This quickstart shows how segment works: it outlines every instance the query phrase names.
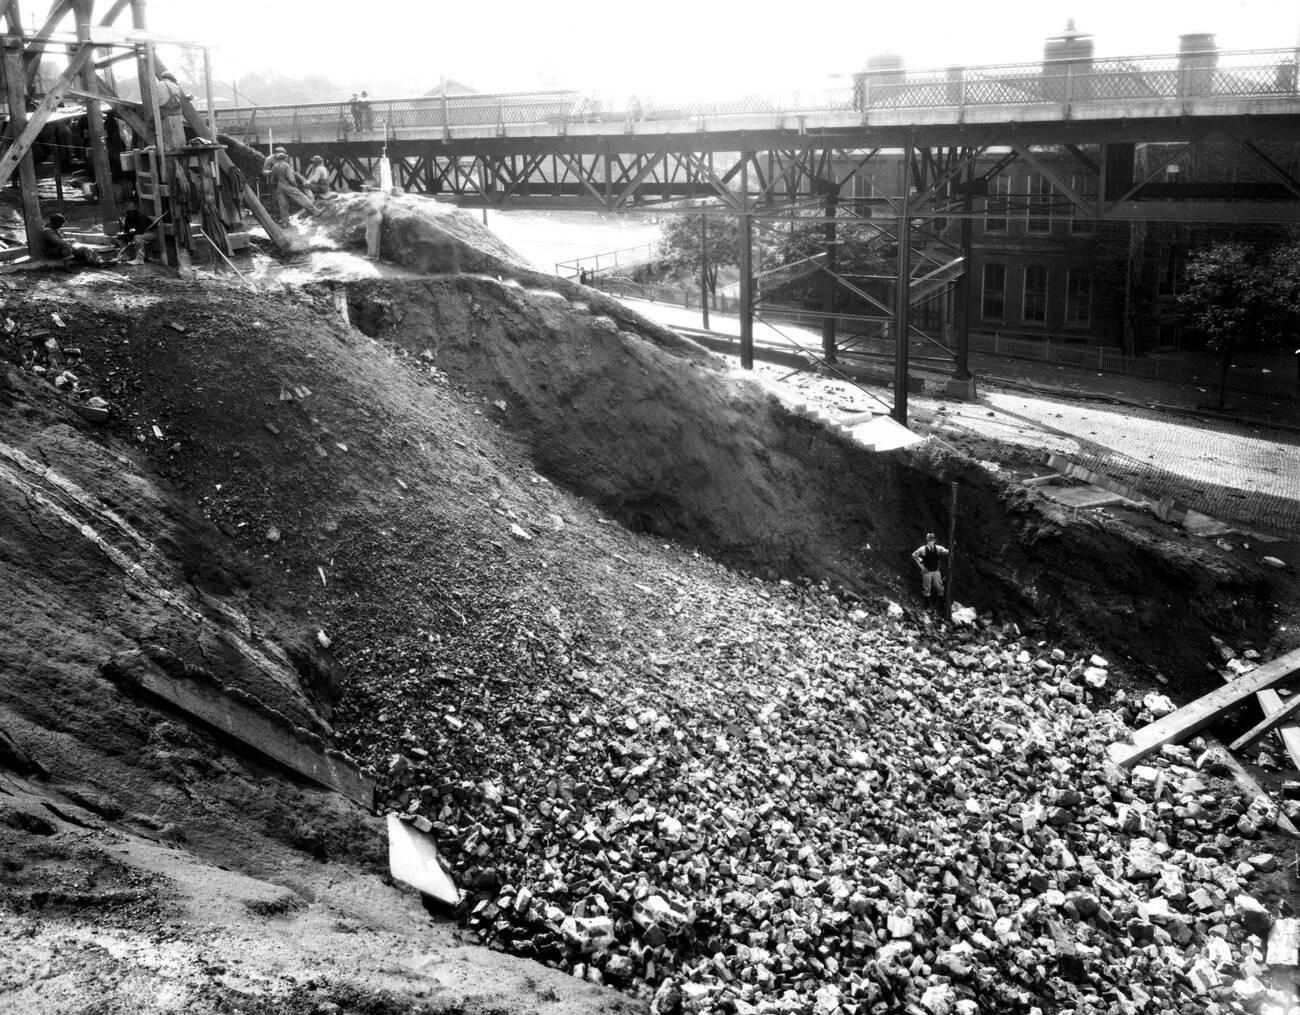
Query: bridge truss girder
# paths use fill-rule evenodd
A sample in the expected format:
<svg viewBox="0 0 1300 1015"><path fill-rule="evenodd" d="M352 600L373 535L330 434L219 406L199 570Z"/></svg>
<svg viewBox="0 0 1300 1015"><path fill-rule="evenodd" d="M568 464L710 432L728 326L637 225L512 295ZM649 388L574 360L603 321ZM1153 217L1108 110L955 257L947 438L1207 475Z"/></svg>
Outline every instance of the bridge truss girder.
<svg viewBox="0 0 1300 1015"><path fill-rule="evenodd" d="M881 314L867 319L892 322L896 342L895 417L906 421L906 337L922 336L952 358L956 379L968 378L966 340L970 222L988 214L976 200L994 179L1017 161L1049 180L1057 203L1052 214L1069 214L1102 222L1300 222L1300 178L1266 152L1267 144L1300 138L1300 116L1249 118L1208 117L1158 120L871 128L807 133L790 130L724 133L448 140L390 140L386 149L373 141L320 145L357 178L378 177L377 161L386 155L392 162L395 182L408 190L450 198L463 206L493 208L558 208L738 216L747 238L756 220L796 217L826 225L826 258L813 269L828 278L827 290L867 295L833 267L838 225L867 220L876 228L866 243L898 253L892 306L867 298ZM1159 178L1187 147L1209 142L1230 145L1261 169L1270 183L1245 190L1230 183L1182 191ZM752 240L742 244L741 364L752 366L754 308L771 302L793 277L769 285L760 266L751 266ZM860 198L851 193L854 176L882 156L899 159L907 186L893 196ZM926 301L951 298L959 309L956 347L951 348L913 325L910 312ZM833 365L837 353L832 324L824 325L822 361ZM1033 195L1005 195L1006 214L1026 213ZM1167 146L1143 166L1134 154L1143 143ZM833 322L835 297L828 294L824 314ZM949 225L961 225L955 240Z"/></svg>

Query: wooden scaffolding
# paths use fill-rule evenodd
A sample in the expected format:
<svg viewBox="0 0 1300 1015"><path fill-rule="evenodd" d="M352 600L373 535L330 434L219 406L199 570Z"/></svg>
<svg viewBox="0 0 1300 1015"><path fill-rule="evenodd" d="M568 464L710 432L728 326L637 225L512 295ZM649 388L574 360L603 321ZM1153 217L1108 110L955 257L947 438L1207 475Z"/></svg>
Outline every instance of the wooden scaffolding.
<svg viewBox="0 0 1300 1015"><path fill-rule="evenodd" d="M147 30L145 0L112 0L96 19L96 0L52 0L41 27L24 31L18 0L0 0L4 34L0 39L0 60L7 113L6 147L0 155L0 188L18 174L28 251L35 258L42 256L43 215L40 206L34 146L65 98L84 104L88 154L104 233L110 237L118 232L120 195L113 181L125 178L133 182L134 198L163 263L185 265L193 251L213 250L225 258L249 244L243 209L248 208L278 246L285 247L286 238L217 140L209 50L198 44L154 36ZM202 51L207 119L164 68L157 50L160 44ZM121 96L102 72L123 61L134 61L139 100ZM33 96L42 59L66 53L66 66L38 103ZM107 107L120 125L110 144L105 117ZM129 9L130 29L117 26Z"/></svg>

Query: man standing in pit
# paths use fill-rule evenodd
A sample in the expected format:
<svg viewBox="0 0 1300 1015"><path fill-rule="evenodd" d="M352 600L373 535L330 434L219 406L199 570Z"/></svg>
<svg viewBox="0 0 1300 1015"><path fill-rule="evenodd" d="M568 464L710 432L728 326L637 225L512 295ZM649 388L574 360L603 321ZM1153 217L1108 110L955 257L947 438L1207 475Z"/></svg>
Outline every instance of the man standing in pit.
<svg viewBox="0 0 1300 1015"><path fill-rule="evenodd" d="M935 533L927 531L924 544L920 546L911 554L920 569L922 576L922 595L929 607L941 603L944 595L944 584L940 569L941 561L949 555L948 549L936 543Z"/></svg>

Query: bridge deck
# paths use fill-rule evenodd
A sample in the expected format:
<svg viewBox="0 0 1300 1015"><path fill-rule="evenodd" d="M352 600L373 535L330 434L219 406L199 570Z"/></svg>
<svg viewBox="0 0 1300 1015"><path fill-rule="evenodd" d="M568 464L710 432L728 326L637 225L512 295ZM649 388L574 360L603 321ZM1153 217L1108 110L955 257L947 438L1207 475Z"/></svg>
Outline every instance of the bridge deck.
<svg viewBox="0 0 1300 1015"><path fill-rule="evenodd" d="M967 128L1008 124L1075 125L1141 121L1149 123L1192 117L1267 117L1300 115L1295 50L1256 50L1083 60L916 71L889 70L854 75L852 84L830 89L707 102L685 102L629 109L577 90L376 100L360 112L347 103L319 103L218 110L218 123L224 132L256 142L377 144L386 141L438 141L454 147L564 139L566 146L618 138L632 145L647 138L690 138L719 133L753 132L865 134L904 128Z"/></svg>

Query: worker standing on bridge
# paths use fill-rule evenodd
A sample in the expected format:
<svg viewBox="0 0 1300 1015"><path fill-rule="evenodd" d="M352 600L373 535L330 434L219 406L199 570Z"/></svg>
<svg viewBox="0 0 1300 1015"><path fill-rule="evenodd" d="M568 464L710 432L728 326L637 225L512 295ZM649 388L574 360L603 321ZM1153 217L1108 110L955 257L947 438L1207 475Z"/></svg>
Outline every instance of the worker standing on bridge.
<svg viewBox="0 0 1300 1015"><path fill-rule="evenodd" d="M314 216L320 213L313 200L299 187L306 184L306 179L294 170L286 153L277 153L273 158L270 181L275 198L278 213L282 222L287 222L295 207L306 211Z"/></svg>
<svg viewBox="0 0 1300 1015"><path fill-rule="evenodd" d="M941 561L949 555L948 549L936 543L935 533L927 531L924 544L920 546L911 554L920 569L922 576L922 595L928 606L942 605L944 592L944 584L940 569Z"/></svg>

